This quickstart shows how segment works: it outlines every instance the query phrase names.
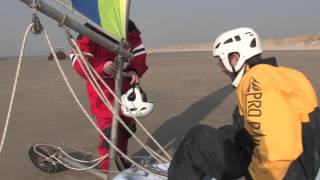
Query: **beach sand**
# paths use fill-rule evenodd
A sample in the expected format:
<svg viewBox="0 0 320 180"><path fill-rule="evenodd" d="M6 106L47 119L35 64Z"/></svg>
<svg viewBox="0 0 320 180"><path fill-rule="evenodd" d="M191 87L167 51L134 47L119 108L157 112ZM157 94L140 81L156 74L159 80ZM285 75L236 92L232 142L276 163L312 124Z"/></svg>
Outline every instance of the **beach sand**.
<svg viewBox="0 0 320 180"><path fill-rule="evenodd" d="M29 146L37 142L46 142L52 144L59 144L64 143L95 153L98 140L97 133L76 104L66 86L54 62L48 61L46 57L29 57L23 62L6 140L3 151L0 157L0 179L7 180L56 180L74 180L96 179L96 177L89 173L70 170L54 174L46 174L39 170L30 162L27 151ZM151 115L142 119L142 123L149 129L157 140L172 154L184 135L190 128L199 123L206 124L217 127L231 123L231 117L236 101L229 79L222 74L216 65L216 61L212 57L210 52L193 52L191 53L178 53L150 54L148 59L149 69L142 80L141 85L147 93L150 101L156 102L155 110ZM311 81L319 95L320 75L320 51L269 51L264 56L276 56L280 65L292 67L304 72ZM0 64L0 131L2 135L5 120L8 109L17 63L17 59L1 59ZM64 68L77 94L86 107L88 107L84 81L73 72L69 61L61 61ZM129 144L129 155L141 155L145 154L133 139ZM138 129L137 135L145 142L150 143L145 135Z"/></svg>

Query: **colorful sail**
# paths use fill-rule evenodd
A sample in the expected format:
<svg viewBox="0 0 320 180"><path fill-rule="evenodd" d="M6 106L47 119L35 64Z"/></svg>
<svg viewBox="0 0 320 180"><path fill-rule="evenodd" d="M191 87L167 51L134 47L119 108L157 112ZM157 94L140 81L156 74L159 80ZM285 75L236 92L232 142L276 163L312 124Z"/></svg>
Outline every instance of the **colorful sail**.
<svg viewBox="0 0 320 180"><path fill-rule="evenodd" d="M129 0L55 0L58 2L69 8L70 10L75 11L79 13L89 20L89 22L93 23L99 26L99 29L104 31L108 35L119 41L126 38L127 23L129 8Z"/></svg>

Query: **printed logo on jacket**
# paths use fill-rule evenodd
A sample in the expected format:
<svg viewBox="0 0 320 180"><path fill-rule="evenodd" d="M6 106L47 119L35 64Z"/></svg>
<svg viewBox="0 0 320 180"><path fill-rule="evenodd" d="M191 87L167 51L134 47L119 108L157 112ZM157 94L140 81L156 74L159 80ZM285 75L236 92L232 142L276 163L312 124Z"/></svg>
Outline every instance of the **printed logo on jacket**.
<svg viewBox="0 0 320 180"><path fill-rule="evenodd" d="M261 119L262 113L263 113L261 109L262 105L262 99L263 95L261 85L255 78L251 77L250 80L249 86L246 91L246 120L251 130L251 134L254 140L256 146L254 154L256 156L260 159L259 147L261 138L266 135L261 133Z"/></svg>

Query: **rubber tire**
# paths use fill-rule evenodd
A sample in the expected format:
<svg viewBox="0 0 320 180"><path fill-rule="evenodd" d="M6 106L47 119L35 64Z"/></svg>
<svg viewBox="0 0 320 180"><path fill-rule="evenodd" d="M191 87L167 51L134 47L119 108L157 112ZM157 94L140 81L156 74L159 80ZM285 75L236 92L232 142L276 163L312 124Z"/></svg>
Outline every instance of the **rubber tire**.
<svg viewBox="0 0 320 180"><path fill-rule="evenodd" d="M65 170L65 167L61 164L51 159L50 160L46 160L46 159L39 155L34 151L34 146L36 145L32 145L29 149L29 157L32 163L39 169L47 173L57 173L63 171L61 170ZM57 152L56 151L54 148L47 146L38 146L37 149L37 151L48 157Z"/></svg>

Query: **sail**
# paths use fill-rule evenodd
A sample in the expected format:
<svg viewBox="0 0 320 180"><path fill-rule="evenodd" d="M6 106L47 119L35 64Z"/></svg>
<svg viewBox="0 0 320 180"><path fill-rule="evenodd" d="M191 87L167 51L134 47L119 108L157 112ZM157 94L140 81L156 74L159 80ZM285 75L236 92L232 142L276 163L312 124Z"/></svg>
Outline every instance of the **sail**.
<svg viewBox="0 0 320 180"><path fill-rule="evenodd" d="M122 39L126 39L127 23L129 11L130 0L57 0L55 1L64 6L72 12L76 12L87 19L87 21L102 31L116 40L120 42Z"/></svg>

